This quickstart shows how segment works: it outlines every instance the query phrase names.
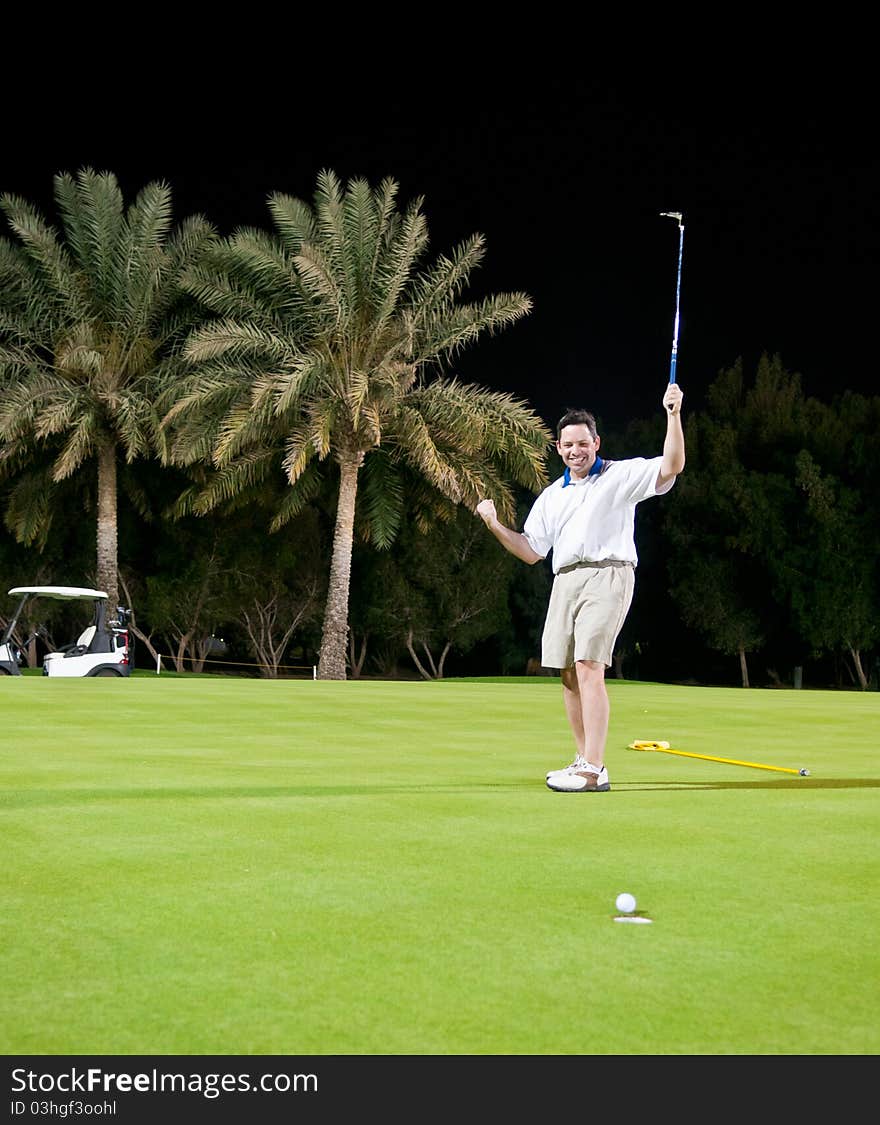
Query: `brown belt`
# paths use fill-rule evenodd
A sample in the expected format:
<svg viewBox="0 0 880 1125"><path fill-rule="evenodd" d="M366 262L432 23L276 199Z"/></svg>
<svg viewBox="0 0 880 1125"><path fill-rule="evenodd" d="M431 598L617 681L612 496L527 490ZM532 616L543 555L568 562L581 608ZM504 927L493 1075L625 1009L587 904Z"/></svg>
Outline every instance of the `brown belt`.
<svg viewBox="0 0 880 1125"><path fill-rule="evenodd" d="M588 561L584 560L561 567L557 573L567 573L575 569L582 568L630 567L635 566L631 561L616 560Z"/></svg>

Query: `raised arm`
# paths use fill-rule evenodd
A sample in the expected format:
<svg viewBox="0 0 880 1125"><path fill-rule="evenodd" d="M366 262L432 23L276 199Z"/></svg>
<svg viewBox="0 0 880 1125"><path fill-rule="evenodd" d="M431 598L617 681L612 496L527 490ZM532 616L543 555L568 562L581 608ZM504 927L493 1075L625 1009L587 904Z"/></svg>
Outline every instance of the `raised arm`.
<svg viewBox="0 0 880 1125"><path fill-rule="evenodd" d="M681 410L683 394L678 383L669 383L663 398L663 403L667 419L667 429L662 456L662 461L657 483L661 486L678 475L685 467L685 445L681 419Z"/></svg>
<svg viewBox="0 0 880 1125"><path fill-rule="evenodd" d="M531 565L541 561L542 557L533 550L525 536L501 524L498 519L494 502L489 499L483 499L477 506L475 510L498 541L514 556Z"/></svg>

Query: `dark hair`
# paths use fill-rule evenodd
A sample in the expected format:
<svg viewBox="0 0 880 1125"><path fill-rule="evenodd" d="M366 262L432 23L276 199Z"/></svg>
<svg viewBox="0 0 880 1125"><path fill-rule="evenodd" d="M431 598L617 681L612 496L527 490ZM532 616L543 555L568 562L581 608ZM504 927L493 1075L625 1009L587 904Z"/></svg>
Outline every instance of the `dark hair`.
<svg viewBox="0 0 880 1125"><path fill-rule="evenodd" d="M559 421L557 425L557 440L561 440L561 434L564 427L571 425L585 425L594 439L597 437L597 432L596 421L593 415L584 409L574 408L569 408Z"/></svg>

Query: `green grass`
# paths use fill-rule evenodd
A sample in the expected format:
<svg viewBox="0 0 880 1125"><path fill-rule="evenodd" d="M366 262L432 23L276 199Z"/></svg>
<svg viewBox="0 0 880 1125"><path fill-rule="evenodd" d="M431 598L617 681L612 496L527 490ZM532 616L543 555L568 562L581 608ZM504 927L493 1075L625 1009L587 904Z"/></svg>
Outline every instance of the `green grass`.
<svg viewBox="0 0 880 1125"><path fill-rule="evenodd" d="M880 694L695 688L608 680L613 707L608 758L613 789L609 795L554 794L544 786L544 772L572 757L558 680L339 683L138 676L127 680L0 680L5 741L2 759L2 975L0 1050L5 1054L636 1055L875 1054L880 1049L877 876ZM675 749L811 770L808 778L625 748L634 739L667 739ZM651 926L614 923L614 899L622 889L634 893Z"/></svg>

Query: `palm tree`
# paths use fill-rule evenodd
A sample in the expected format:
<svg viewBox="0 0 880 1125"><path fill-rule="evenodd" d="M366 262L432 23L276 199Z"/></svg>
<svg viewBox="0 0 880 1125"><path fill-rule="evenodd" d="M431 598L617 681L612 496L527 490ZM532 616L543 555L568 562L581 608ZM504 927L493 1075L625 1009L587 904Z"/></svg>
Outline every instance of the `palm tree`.
<svg viewBox="0 0 880 1125"><path fill-rule="evenodd" d="M315 497L329 464L337 470L335 526L318 670L322 679L345 679L351 561L359 486L363 482L361 524L365 535L379 548L391 544L407 509L423 527L438 515L448 518L458 503L473 505L488 493L507 514L513 511L513 483L537 490L544 482L549 433L541 419L523 403L451 377L445 367L463 347L527 314L532 304L527 296L513 292L463 304L458 297L484 254L484 239L477 234L420 271L429 240L420 198L401 211L396 208L397 183L387 178L375 189L359 178L344 187L331 170L320 173L313 205L276 193L267 200L275 232L240 228L191 273L190 290L217 318L193 332L183 354L193 366L192 376L169 392L170 458L183 465L212 461L214 474L181 497L178 511L204 511L258 487L280 468L289 485L269 527L275 531Z"/></svg>
<svg viewBox="0 0 880 1125"><path fill-rule="evenodd" d="M0 205L17 240L0 239L0 442L0 475L16 478L6 511L7 524L21 542L44 541L51 519L50 486L77 476L90 463L97 468L97 585L117 604L117 475L120 450L127 464L153 451L163 438L153 396L154 381L199 315L192 298L180 288L180 279L214 237L213 228L200 216L191 217L172 232L171 189L161 182L146 186L127 210L115 175L83 169L75 177L61 173L54 178L54 194L64 231L55 230L26 200L10 195L0 196Z"/></svg>

